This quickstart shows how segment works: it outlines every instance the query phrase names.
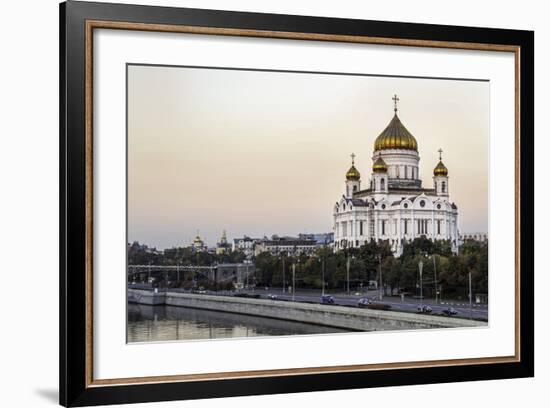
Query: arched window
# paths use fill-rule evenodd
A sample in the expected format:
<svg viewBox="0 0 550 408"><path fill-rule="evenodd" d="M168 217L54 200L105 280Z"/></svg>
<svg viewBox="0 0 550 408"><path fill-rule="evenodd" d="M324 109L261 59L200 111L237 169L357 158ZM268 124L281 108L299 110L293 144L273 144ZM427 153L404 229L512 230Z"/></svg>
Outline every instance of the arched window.
<svg viewBox="0 0 550 408"><path fill-rule="evenodd" d="M354 185L353 187L353 191L356 192L357 190L357 185Z"/></svg>
<svg viewBox="0 0 550 408"><path fill-rule="evenodd" d="M384 190L385 188L385 180L383 177L380 181L380 186L381 190Z"/></svg>
<svg viewBox="0 0 550 408"><path fill-rule="evenodd" d="M446 191L446 185L445 181L442 181L442 183L441 187L442 193L445 193Z"/></svg>

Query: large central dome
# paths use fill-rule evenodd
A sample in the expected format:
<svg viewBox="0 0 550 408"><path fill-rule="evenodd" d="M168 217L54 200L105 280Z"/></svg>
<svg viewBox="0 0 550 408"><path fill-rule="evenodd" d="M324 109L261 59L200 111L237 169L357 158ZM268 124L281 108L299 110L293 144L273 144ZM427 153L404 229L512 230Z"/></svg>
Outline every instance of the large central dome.
<svg viewBox="0 0 550 408"><path fill-rule="evenodd" d="M407 130L400 120L396 112L388 125L375 141L374 146L374 150L395 149L413 150L418 152L418 145L416 140L412 134Z"/></svg>

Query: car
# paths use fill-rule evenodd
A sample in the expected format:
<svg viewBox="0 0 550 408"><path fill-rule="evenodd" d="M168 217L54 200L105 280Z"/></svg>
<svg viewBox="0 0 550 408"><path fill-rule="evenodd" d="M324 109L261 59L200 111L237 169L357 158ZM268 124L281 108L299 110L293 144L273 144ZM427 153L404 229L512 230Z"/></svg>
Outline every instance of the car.
<svg viewBox="0 0 550 408"><path fill-rule="evenodd" d="M267 298L272 300L276 300L278 299L278 295L274 294L269 294L268 293Z"/></svg>
<svg viewBox="0 0 550 408"><path fill-rule="evenodd" d="M374 303L372 302L366 306L368 309L381 310L389 310L391 309L391 305L383 303Z"/></svg>
<svg viewBox="0 0 550 408"><path fill-rule="evenodd" d="M432 308L431 307L427 305L422 305L424 306L418 307L418 311L421 313L426 313L428 314L432 312Z"/></svg>
<svg viewBox="0 0 550 408"><path fill-rule="evenodd" d="M322 296L321 297L321 303L324 304L334 304L335 302L335 300L333 296L329 295L324 295Z"/></svg>
<svg viewBox="0 0 550 408"><path fill-rule="evenodd" d="M450 307L448 307L442 311L442 313L448 316L452 316L457 314L458 313L454 308Z"/></svg>
<svg viewBox="0 0 550 408"><path fill-rule="evenodd" d="M254 299L260 298L260 295L258 294L239 293L238 293L233 294L234 297L249 298L256 298Z"/></svg>
<svg viewBox="0 0 550 408"><path fill-rule="evenodd" d="M363 297L358 300L357 306L361 308L364 307L366 307L372 303L371 300L365 297Z"/></svg>

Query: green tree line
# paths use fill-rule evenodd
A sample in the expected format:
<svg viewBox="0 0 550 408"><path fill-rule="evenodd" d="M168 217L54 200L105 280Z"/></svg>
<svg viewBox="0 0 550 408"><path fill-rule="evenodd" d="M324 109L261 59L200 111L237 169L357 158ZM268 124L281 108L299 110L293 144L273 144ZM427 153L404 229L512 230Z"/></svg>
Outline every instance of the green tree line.
<svg viewBox="0 0 550 408"><path fill-rule="evenodd" d="M458 254L453 254L449 241L434 241L421 237L405 244L402 255L398 258L393 256L388 242L370 242L360 247L334 252L330 247L319 247L313 255L300 254L295 256L281 255L273 255L268 252L261 253L253 259L256 269L254 280L257 286L278 287L292 285L292 269L294 264L295 272L295 283L297 288L322 289L324 275L325 290L341 291L347 289L348 281L348 262L350 290L355 291L366 289L371 281L382 282L382 287L386 295L397 295L401 293L412 295L419 294L420 281L419 262L423 263L423 295L427 297L435 297L436 288L442 298L467 298L469 291L469 274L471 273L473 293L488 293L488 242L480 242L468 240L461 246ZM128 264L178 265L192 265L209 266L221 263L241 263L245 258L243 252L231 252L223 254L214 254L206 252L195 252L190 248L173 248L158 252L147 251L138 245L129 245L128 250Z"/></svg>

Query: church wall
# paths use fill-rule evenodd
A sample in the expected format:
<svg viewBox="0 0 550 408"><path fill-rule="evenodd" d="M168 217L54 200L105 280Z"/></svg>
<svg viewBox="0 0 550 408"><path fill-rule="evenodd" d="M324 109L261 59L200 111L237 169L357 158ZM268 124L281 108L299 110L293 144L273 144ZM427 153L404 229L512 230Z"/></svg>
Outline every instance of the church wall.
<svg viewBox="0 0 550 408"><path fill-rule="evenodd" d="M419 161L420 159L418 153L414 151L407 151L395 149L389 149L382 152L376 151L373 154L372 159L375 160L380 156L385 161L388 166L388 177L394 179L418 179L419 171Z"/></svg>
<svg viewBox="0 0 550 408"><path fill-rule="evenodd" d="M457 211L451 208L450 203L435 197L420 196L413 201L406 199L398 205L392 206L388 200L379 201L374 209L363 207L348 207L345 211L341 205L339 211L334 213L335 250L342 249L342 240L346 241L348 247L358 247L372 239L380 241L389 240L396 255L401 255L403 240L412 240L423 235L432 240L450 240L458 243L457 218ZM436 209L439 203L442 209ZM419 203L424 200L424 207ZM363 226L361 231L361 221Z"/></svg>

